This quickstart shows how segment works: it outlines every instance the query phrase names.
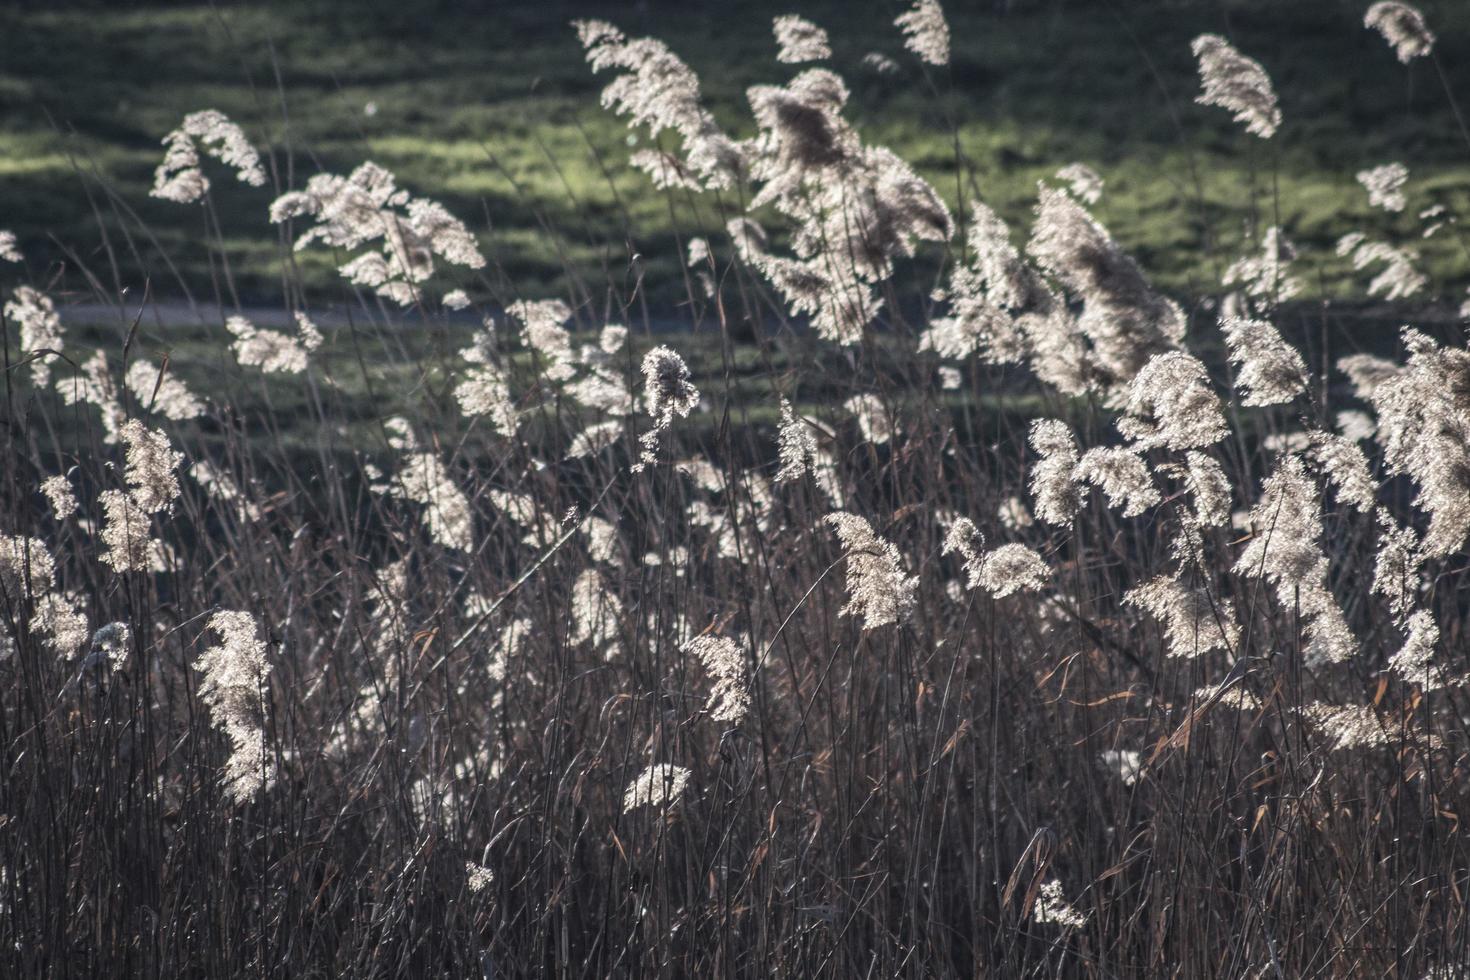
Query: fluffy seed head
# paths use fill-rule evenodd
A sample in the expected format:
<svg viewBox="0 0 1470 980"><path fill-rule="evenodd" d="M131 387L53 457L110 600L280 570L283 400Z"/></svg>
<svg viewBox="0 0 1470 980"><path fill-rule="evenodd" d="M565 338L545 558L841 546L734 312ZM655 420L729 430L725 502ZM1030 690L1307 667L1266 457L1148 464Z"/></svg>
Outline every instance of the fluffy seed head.
<svg viewBox="0 0 1470 980"><path fill-rule="evenodd" d="M1356 178L1368 193L1370 205L1388 212L1402 212L1407 202L1403 189L1408 177L1408 170L1402 163L1394 162L1358 172Z"/></svg>
<svg viewBox="0 0 1470 980"><path fill-rule="evenodd" d="M320 345L322 339L314 324L300 312L296 316L299 336L294 337L279 331L258 328L243 316L230 316L226 322L226 327L235 339L232 345L237 361L243 366L256 367L266 373L300 373L306 369L308 362L308 353Z"/></svg>
<svg viewBox="0 0 1470 980"><path fill-rule="evenodd" d="M861 618L864 631L905 620L912 609L918 580L905 575L902 559L894 545L878 537L867 521L848 512L833 512L823 520L834 529L847 553L847 586L849 601L842 614Z"/></svg>
<svg viewBox="0 0 1470 980"><path fill-rule="evenodd" d="M642 368L645 384L645 397L649 414L655 418L658 427L668 427L675 415L686 418L700 401L700 392L692 383L688 366L679 354L667 346L658 346L649 351L643 359Z"/></svg>
<svg viewBox="0 0 1470 980"><path fill-rule="evenodd" d="M1200 104L1220 107L1232 113L1235 120L1245 125L1248 132L1262 138L1271 138L1279 128L1282 118L1270 77L1258 62L1240 53L1221 36L1205 33L1193 40L1191 48L1199 63L1199 71L1203 92L1196 100Z"/></svg>
<svg viewBox="0 0 1470 980"><path fill-rule="evenodd" d="M1030 489L1034 499L1036 517L1045 523L1057 526L1070 526L1076 513L1081 508L1081 492L1076 480L1075 473L1080 457L1075 439L1066 424L1058 420L1037 420L1032 423L1030 441L1033 448L1043 458L1031 468Z"/></svg>
<svg viewBox="0 0 1470 980"><path fill-rule="evenodd" d="M143 405L171 420L178 421L199 417L206 412L206 404L192 392L182 380L172 373L165 371L144 360L137 360L130 365L124 379L127 387Z"/></svg>
<svg viewBox="0 0 1470 980"><path fill-rule="evenodd" d="M1339 501L1364 513L1372 511L1377 500L1377 481L1373 478L1366 455L1355 442L1340 435L1319 430L1311 433L1307 456L1313 461L1335 489Z"/></svg>
<svg viewBox="0 0 1470 980"><path fill-rule="evenodd" d="M1268 322L1234 317L1225 319L1221 324L1230 352L1230 360L1240 368L1235 384L1247 394L1241 403L1248 406L1266 406L1290 402L1307 389L1306 367L1299 353L1282 339L1276 328Z"/></svg>
<svg viewBox="0 0 1470 980"><path fill-rule="evenodd" d="M661 808L677 804L686 789L692 774L688 768L665 763L658 763L648 767L626 788L622 809L627 813L646 805Z"/></svg>
<svg viewBox="0 0 1470 980"><path fill-rule="evenodd" d="M50 378L50 354L38 354L42 350L58 352L63 348L62 325L52 300L45 294L28 286L20 286L15 291L3 311L6 318L18 324L20 333L20 346L25 353L36 355L28 366L35 385L46 385Z"/></svg>
<svg viewBox="0 0 1470 980"><path fill-rule="evenodd" d="M1442 347L1418 331L1405 329L1404 342L1410 353L1407 366L1373 385L1369 398L1379 415L1379 438L1389 474L1407 474L1419 487L1415 505L1430 514L1430 523L1422 546L1427 556L1443 556L1460 549L1470 534L1470 350Z"/></svg>
<svg viewBox="0 0 1470 980"><path fill-rule="evenodd" d="M1113 773L1127 786L1133 786L1143 773L1143 761L1142 754L1135 750L1104 750L1099 757L1104 768Z"/></svg>
<svg viewBox="0 0 1470 980"><path fill-rule="evenodd" d="M843 405L854 417L864 440L877 444L889 442L893 437L895 430L894 424L882 399L874 394L861 394L849 398Z"/></svg>
<svg viewBox="0 0 1470 980"><path fill-rule="evenodd" d="M1390 741L1389 733L1370 705L1334 705L1322 702L1316 702L1306 706L1302 712L1319 736L1323 738L1330 750L1387 746Z"/></svg>
<svg viewBox="0 0 1470 980"><path fill-rule="evenodd" d="M201 200L211 184L200 168L200 150L236 171L237 178L248 185L263 186L266 182L266 174L257 152L240 127L216 110L204 110L187 115L179 128L170 132L163 141L167 148L164 159L157 169L151 196L180 203L190 203Z"/></svg>
<svg viewBox="0 0 1470 980"><path fill-rule="evenodd" d="M41 539L16 536L0 535L0 587L10 601L14 602L29 594L39 595L51 590L55 570L54 560Z"/></svg>
<svg viewBox="0 0 1470 980"><path fill-rule="evenodd" d="M1054 924L1066 928L1080 928L1086 924L1088 917L1071 906L1065 899L1060 882L1055 878L1041 885L1034 903L1031 915L1033 920L1042 924Z"/></svg>
<svg viewBox="0 0 1470 980"><path fill-rule="evenodd" d="M431 539L439 545L454 550L469 552L474 549L474 530L473 511L468 498L455 482L448 469L433 451L416 449L406 420L395 418L388 422L390 430L400 434L397 439L402 455L399 470L392 482L379 488L382 492L422 505L421 520Z"/></svg>
<svg viewBox="0 0 1470 980"><path fill-rule="evenodd" d="M1233 488L1220 463L1212 457L1196 451L1186 453L1187 481L1190 492L1194 495L1196 516L1203 526L1221 526L1228 523L1231 511Z"/></svg>
<svg viewBox="0 0 1470 980"><path fill-rule="evenodd" d="M1176 349L1185 332L1185 317L1179 305L1158 293L1135 261L1129 257L1108 232L1076 199L1061 189L1040 186L1037 216L1027 248L1039 268L1083 304L1075 324L1067 325L1060 337L1048 338L1044 350L1039 338L1033 338L1037 361L1076 358L1081 344L1086 361L1085 370L1068 370L1045 363L1036 363L1037 370L1056 374L1081 373L1115 391L1132 379L1152 356ZM1043 323L1055 327L1056 314L1047 315L1044 299L1036 311ZM1032 289L1034 300L1041 291Z"/></svg>
<svg viewBox="0 0 1470 980"><path fill-rule="evenodd" d="M1055 176L1066 183L1072 196L1088 206L1095 205L1101 198L1105 180L1094 170L1083 163L1072 163L1058 170Z"/></svg>
<svg viewBox="0 0 1470 980"><path fill-rule="evenodd" d="M477 894L492 885L495 879L494 873L490 868L471 862L466 862L466 883L471 892Z"/></svg>
<svg viewBox="0 0 1470 980"><path fill-rule="evenodd" d="M149 514L167 510L181 493L175 471L184 454L173 451L166 435L162 431L148 429L139 420L131 419L123 426L121 434L127 449L124 476L129 488L129 495L137 509Z"/></svg>
<svg viewBox="0 0 1470 980"><path fill-rule="evenodd" d="M783 63L798 63L824 60L832 56L826 32L816 25L798 16L786 15L775 17L773 24L773 30L780 49L776 59Z"/></svg>
<svg viewBox="0 0 1470 980"><path fill-rule="evenodd" d="M950 31L941 4L936 0L914 0L911 9L897 18L894 23L905 34L905 46L923 61L931 65L942 67L950 61Z"/></svg>
<svg viewBox="0 0 1470 980"><path fill-rule="evenodd" d="M1241 285L1249 296L1274 303L1282 302L1299 294L1304 287L1301 280L1289 274L1289 266L1297 257L1297 250L1277 226L1271 226L1262 238L1260 254L1244 256L1230 265L1222 280L1224 286Z"/></svg>
<svg viewBox="0 0 1470 980"><path fill-rule="evenodd" d="M1420 553L1418 536L1412 527L1399 525L1388 510L1381 508L1377 512L1380 534L1372 592L1385 598L1396 621L1403 622L1414 608L1422 583L1420 569L1423 559Z"/></svg>
<svg viewBox="0 0 1470 980"><path fill-rule="evenodd" d="M237 804L250 800L270 780L269 761L265 748L263 688L270 670L265 643L259 638L255 619L248 613L237 611L220 611L210 618L208 628L219 635L221 643L206 650L194 666L205 675L199 689L216 725L228 736L232 744L232 753L225 770L227 791Z"/></svg>
<svg viewBox="0 0 1470 980"><path fill-rule="evenodd" d="M1432 614L1425 610L1419 610L1409 617L1406 624L1408 637L1403 647L1388 660L1388 668L1407 683L1415 684L1427 691L1446 686L1451 682L1443 668L1436 663L1434 654L1440 635Z"/></svg>
<svg viewBox="0 0 1470 980"><path fill-rule="evenodd" d="M1180 350L1154 356L1128 385L1124 415L1117 423L1118 430L1141 450L1161 446L1177 450L1198 449L1214 444L1227 436L1229 431L1204 366L1197 358Z"/></svg>
<svg viewBox="0 0 1470 980"><path fill-rule="evenodd" d="M1045 587L1050 575L1050 570L1037 552L1019 543L1010 543L986 553L980 563L976 580L980 586L998 599L1021 591L1040 591Z"/></svg>
<svg viewBox="0 0 1470 980"><path fill-rule="evenodd" d="M686 651L698 658L713 682L707 703L710 719L737 727L745 717L750 705L750 694L746 660L738 644L728 637L701 636L690 641L685 647Z"/></svg>
<svg viewBox="0 0 1470 980"><path fill-rule="evenodd" d="M1146 461L1136 453L1124 448L1112 447L1096 447L1083 454L1074 471L1073 479L1101 487L1108 499L1109 505L1122 508L1122 516L1126 518L1136 517L1159 503L1161 498L1154 484Z"/></svg>
<svg viewBox="0 0 1470 980"><path fill-rule="evenodd" d="M783 397L781 403L781 420L778 439L780 467L774 478L774 482L781 483L797 479L810 472L818 454L818 447L808 425L796 417L790 403Z"/></svg>
<svg viewBox="0 0 1470 980"><path fill-rule="evenodd" d="M78 503L69 480L64 476L58 475L45 479L39 487L51 506L53 517L58 521L64 521L78 509Z"/></svg>
<svg viewBox="0 0 1470 980"><path fill-rule="evenodd" d="M1164 626L1169 658L1191 659L1212 651L1232 652L1239 642L1239 631L1233 607L1228 601L1215 598L1205 591L1188 587L1176 578L1161 576L1128 591L1124 598L1125 604L1138 607Z"/></svg>
<svg viewBox="0 0 1470 980"><path fill-rule="evenodd" d="M1364 27L1378 31L1393 48L1398 59L1406 64L1415 58L1430 55L1436 40L1435 35L1429 30L1422 14L1414 6L1394 0L1381 0L1372 5L1365 14Z"/></svg>

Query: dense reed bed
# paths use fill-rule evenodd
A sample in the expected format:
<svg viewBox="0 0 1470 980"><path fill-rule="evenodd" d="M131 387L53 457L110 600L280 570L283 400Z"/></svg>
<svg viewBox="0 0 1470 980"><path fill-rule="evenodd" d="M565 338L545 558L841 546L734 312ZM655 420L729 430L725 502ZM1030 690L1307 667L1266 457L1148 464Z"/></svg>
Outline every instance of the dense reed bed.
<svg viewBox="0 0 1470 980"><path fill-rule="evenodd" d="M515 295L465 221L375 163L291 182L306 167L214 110L192 113L166 138L153 195L197 211L218 261L216 318L186 346L148 319L147 288L112 289L104 256L147 241L109 241L67 270L38 269L0 236L6 302L0 689L0 972L7 976L628 977L1459 977L1468 962L1466 546L1470 535L1470 357L1457 300L1416 268L1414 244L1370 226L1338 243L1375 295L1415 324L1379 337L1344 329L1334 310L1302 303L1312 262L1267 218L1209 296L1166 297L1092 215L1106 178L1068 160L1040 188L1032 227L1007 228L967 174L942 192L850 125L825 30L793 15L775 20L778 82L750 89L749 136L731 136L701 103L698 77L672 50L599 21L574 25L608 106L638 135L631 159L678 213L718 218L724 237L688 239L681 332L643 303L639 258L564 297ZM235 304L213 197L241 182L275 192L261 234L279 236L285 314L270 327ZM1289 128L1267 70L1220 35L1197 38L1201 103L1231 112L1246 142ZM1358 175L1375 208L1419 214L1421 235L1459 235L1456 213L1422 193L1402 163ZM918 0L894 24L931 85L946 86L949 28L937 0ZM1437 65L1432 28L1407 4L1379 2L1364 17L1410 71ZM74 328L53 298L66 279L117 309L112 322ZM342 292L309 296L292 273L295 255L331 256ZM446 269L480 286L444 289ZM1260 213L1280 207L1263 177Z"/></svg>

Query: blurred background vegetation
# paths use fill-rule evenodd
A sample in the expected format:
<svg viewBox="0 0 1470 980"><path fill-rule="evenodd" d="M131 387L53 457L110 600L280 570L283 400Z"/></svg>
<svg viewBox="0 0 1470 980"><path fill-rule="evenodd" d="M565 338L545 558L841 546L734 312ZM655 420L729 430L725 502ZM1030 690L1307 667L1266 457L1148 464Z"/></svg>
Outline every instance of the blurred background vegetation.
<svg viewBox="0 0 1470 980"><path fill-rule="evenodd" d="M187 287L209 294L220 265L206 210L148 198L162 138L188 111L217 107L273 151L282 190L321 170L346 172L367 158L389 167L412 192L441 200L475 229L492 264L496 292L533 298L577 291L569 279L625 285L641 275L652 304L672 310L685 294L677 241L721 224L710 202L668 201L626 164L634 139L596 98L607 79L589 71L569 21L590 15L665 41L700 74L709 105L736 136L752 133L743 91L751 84L786 81L800 68L776 63L771 17L797 12L830 31L836 69L854 90L849 113L869 142L890 145L954 201L957 130L964 180L1018 229L1027 228L1037 180L1076 160L1092 166L1108 181L1097 215L1164 288L1183 298L1217 292L1220 270L1263 228L1279 222L1303 252L1299 271L1315 295L1360 296L1368 276L1354 275L1331 251L1337 237L1356 228L1419 248L1435 294L1457 304L1465 284L1465 253L1453 233L1420 242L1417 212L1436 203L1461 213L1470 202L1470 153L1431 63L1399 64L1381 38L1361 26L1368 0L1211 0L1207 2L1044 0L946 4L955 42L951 69L927 75L904 50L892 20L905 6L892 0L792 0L725 3L653 0L629 4L286 0L248 3L11 3L0 9L0 227L16 231L35 275L75 289L85 266L107 290L152 279L156 295ZM1269 143L1245 135L1222 111L1193 104L1199 87L1188 42L1206 30L1224 34L1271 72L1286 122ZM273 192L216 178L214 194L223 246L242 303L272 303L283 291L281 242L265 213ZM1451 86L1470 95L1470 3L1423 0ZM1395 159L1411 168L1409 207L1398 217L1371 211L1354 173ZM341 290L324 251L300 256L306 284ZM862 65L874 50L895 59L901 70L884 76Z"/></svg>

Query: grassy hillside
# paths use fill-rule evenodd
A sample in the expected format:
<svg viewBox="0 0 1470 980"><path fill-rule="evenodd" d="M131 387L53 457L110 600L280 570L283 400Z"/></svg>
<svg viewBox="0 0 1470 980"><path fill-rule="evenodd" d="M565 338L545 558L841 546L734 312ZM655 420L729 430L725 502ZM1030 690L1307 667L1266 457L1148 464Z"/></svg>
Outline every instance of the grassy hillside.
<svg viewBox="0 0 1470 980"><path fill-rule="evenodd" d="M691 5L651 1L624 8L603 4L342 4L305 0L293 3L41 6L0 11L0 227L15 230L32 262L88 266L109 289L153 275L155 292L209 291L219 269L204 212L147 198L161 138L188 111L215 106L273 149L279 186L298 186L321 168L344 171L369 158L389 167L415 192L440 199L477 229L507 295L565 293L569 274L592 284L631 281L634 253L659 305L678 302L674 236L704 223L687 205L675 212L628 164L629 132L596 103L602 81L588 71L568 21L580 16L609 17L630 33L660 36L701 74L709 104L737 136L751 133L744 89L795 73L775 60L770 17L794 9L831 31L835 67L854 88L850 111L868 140L894 147L953 201L958 183L968 183L1012 222L1026 222L1037 181L1074 159L1094 166L1108 181L1097 214L1164 287L1184 296L1209 291L1249 228L1279 221L1302 249L1312 290L1351 296L1364 287L1330 252L1336 237L1357 227L1417 240L1416 212L1436 202L1460 209L1470 202L1470 156L1431 63L1400 66L1380 38L1361 28L1363 3L1084 3L1038 0L1006 15L978 9L951 11L955 54L950 70L926 77L890 23L901 6L876 0ZM1189 41L1203 31L1223 32L1273 74L1286 122L1269 144L1241 134L1222 111L1193 104L1198 88ZM216 197L226 256L243 302L275 300L281 289L281 247L264 213L273 192L219 183ZM1422 4L1440 37L1438 54L1456 88L1470 91L1470 10L1452 1ZM1410 206L1394 220L1372 211L1352 174L1394 159L1411 168ZM1451 235L1422 243L1424 263L1439 284L1462 275L1463 253ZM902 70L886 77L861 66L870 50L895 57ZM324 255L303 256L308 283L334 282ZM958 182L952 120L964 161Z"/></svg>

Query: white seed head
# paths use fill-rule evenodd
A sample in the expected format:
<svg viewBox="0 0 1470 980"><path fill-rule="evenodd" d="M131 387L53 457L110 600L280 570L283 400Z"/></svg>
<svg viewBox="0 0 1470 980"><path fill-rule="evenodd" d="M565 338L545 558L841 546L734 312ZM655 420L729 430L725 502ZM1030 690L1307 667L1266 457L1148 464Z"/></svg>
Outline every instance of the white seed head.
<svg viewBox="0 0 1470 980"><path fill-rule="evenodd" d="M1204 105L1220 107L1232 113L1235 120L1245 125L1248 132L1262 138L1271 138L1279 128L1282 118L1270 77L1258 62L1240 53L1221 36L1205 33L1193 40L1191 48L1199 63L1199 72L1203 91L1196 101Z"/></svg>
<svg viewBox="0 0 1470 980"><path fill-rule="evenodd" d="M163 140L166 150L165 157L156 170L151 196L180 203L190 203L201 200L211 184L200 168L200 151L233 169L241 182L257 187L266 184L266 175L258 153L241 128L216 110L204 110L187 115L178 129L171 131Z"/></svg>
<svg viewBox="0 0 1470 980"><path fill-rule="evenodd" d="M1300 354L1282 339L1276 328L1268 322L1238 318L1225 319L1221 324L1230 352L1230 360L1240 368L1235 384L1246 394L1241 403L1248 406L1267 406L1289 402L1304 392L1307 384L1306 368Z"/></svg>
<svg viewBox="0 0 1470 980"><path fill-rule="evenodd" d="M1105 181L1096 171L1084 164L1074 162L1058 170L1055 175L1057 179L1066 183L1068 191L1081 202L1089 206L1095 205L1101 198Z"/></svg>
<svg viewBox="0 0 1470 980"><path fill-rule="evenodd" d="M1146 461L1138 454L1125 448L1111 447L1096 447L1083 454L1073 473L1073 480L1102 487L1110 506L1122 508L1122 516L1126 518L1136 517L1159 503L1161 498L1155 486Z"/></svg>
<svg viewBox="0 0 1470 980"><path fill-rule="evenodd" d="M209 618L209 629L219 635L221 643L206 650L195 664L195 668L204 674L199 689L216 726L226 734L232 743L232 752L225 769L227 791L237 804L252 799L271 779L270 762L265 746L263 689L271 668L267 660L266 644L260 639L254 618L248 613L237 611L220 611Z"/></svg>
<svg viewBox="0 0 1470 980"><path fill-rule="evenodd" d="M914 0L911 9L897 18L894 23L905 34L905 46L925 63L939 67L950 64L950 30L941 5L937 0Z"/></svg>
<svg viewBox="0 0 1470 980"><path fill-rule="evenodd" d="M676 805L686 790L692 773L688 768L665 763L650 765L626 789L623 802L624 814L646 805L661 808Z"/></svg>
<svg viewBox="0 0 1470 980"><path fill-rule="evenodd" d="M799 16L785 15L774 18L773 31L780 50L776 60L783 63L799 63L824 60L831 57L831 51L826 31Z"/></svg>
<svg viewBox="0 0 1470 980"><path fill-rule="evenodd" d="M849 601L842 614L861 618L864 631L905 621L913 608L918 579L906 576L902 559L895 546L877 536L867 521L853 514L838 511L825 516L824 522L833 528L847 552L847 588Z"/></svg>
<svg viewBox="0 0 1470 980"><path fill-rule="evenodd" d="M1030 489L1034 500L1036 517L1045 523L1057 526L1070 526L1076 513L1081 508L1081 492L1075 474L1080 458L1076 441L1066 424L1058 420L1038 420L1031 423L1030 440L1033 449L1043 457L1031 470Z"/></svg>
<svg viewBox="0 0 1470 980"><path fill-rule="evenodd" d="M1138 607L1163 625L1168 646L1167 655L1172 658L1191 659L1212 651L1233 652L1239 643L1239 629L1232 604L1225 600L1213 597L1205 590L1188 587L1176 578L1160 576L1130 590L1124 597L1125 604Z"/></svg>
<svg viewBox="0 0 1470 980"><path fill-rule="evenodd" d="M1364 26L1380 33L1393 48L1398 59L1406 64L1415 58L1425 56L1431 53L1436 40L1435 35L1429 30L1422 14L1414 6L1394 0L1381 0L1372 5L1365 14Z"/></svg>
<svg viewBox="0 0 1470 980"><path fill-rule="evenodd" d="M1136 449L1145 449L1163 446L1175 450L1197 449L1212 445L1227 436L1229 431L1205 367L1196 357L1180 351L1155 355L1128 385L1124 415L1117 423L1118 431L1135 442Z"/></svg>
<svg viewBox="0 0 1470 980"><path fill-rule="evenodd" d="M3 310L5 317L18 325L20 334L20 347L23 352L34 357L30 362L29 369L33 382L39 386L47 385L50 378L50 354L40 354L42 350L60 352L63 347L63 332L60 318L50 297L28 285L16 288Z"/></svg>
<svg viewBox="0 0 1470 980"><path fill-rule="evenodd" d="M1071 906L1065 899L1060 882L1053 878L1041 886L1034 902L1031 917L1036 923L1060 925L1064 928L1080 928L1086 924L1088 917Z"/></svg>
<svg viewBox="0 0 1470 980"><path fill-rule="evenodd" d="M1403 189L1410 173L1402 163L1394 162L1358 172L1355 178L1368 192L1370 206L1377 207L1389 212L1402 212L1406 206L1407 202Z"/></svg>
<svg viewBox="0 0 1470 980"><path fill-rule="evenodd" d="M64 521L78 510L78 503L71 485L65 476L59 475L48 478L41 483L40 488L51 506L53 517L58 521Z"/></svg>
<svg viewBox="0 0 1470 980"><path fill-rule="evenodd" d="M737 727L747 714L750 704L750 689L746 658L735 641L727 637L699 636L686 643L685 650L698 658L713 682L707 703L710 719Z"/></svg>

